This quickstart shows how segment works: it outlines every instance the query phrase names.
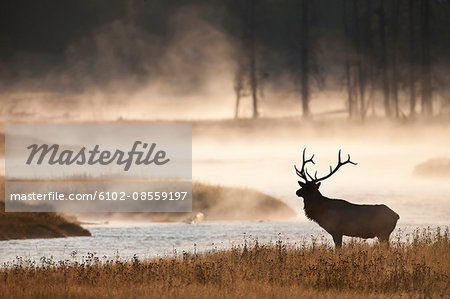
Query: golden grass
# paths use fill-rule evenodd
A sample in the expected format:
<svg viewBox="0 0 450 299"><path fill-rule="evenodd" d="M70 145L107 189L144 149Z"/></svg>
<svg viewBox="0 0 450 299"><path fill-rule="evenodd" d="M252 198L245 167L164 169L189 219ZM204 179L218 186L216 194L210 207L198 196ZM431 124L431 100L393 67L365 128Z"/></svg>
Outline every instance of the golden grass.
<svg viewBox="0 0 450 299"><path fill-rule="evenodd" d="M394 297L449 297L450 243L448 227L445 231L437 230L417 231L409 242L402 243L397 242L390 248L382 244L370 246L361 242L352 242L342 249L334 250L324 245L306 247L297 245L290 245L279 241L274 244L263 245L255 241L250 245L246 244L227 250L202 254L184 253L181 257L155 259L140 261L137 257L129 261L115 260L100 263L94 255L82 262L68 261L56 263L49 260L38 266L21 262L0 271L0 294L6 297L17 298L136 298L140 297L189 298L257 298L264 297L291 298L316 297L333 298L337 296L346 298L355 297L389 298Z"/></svg>

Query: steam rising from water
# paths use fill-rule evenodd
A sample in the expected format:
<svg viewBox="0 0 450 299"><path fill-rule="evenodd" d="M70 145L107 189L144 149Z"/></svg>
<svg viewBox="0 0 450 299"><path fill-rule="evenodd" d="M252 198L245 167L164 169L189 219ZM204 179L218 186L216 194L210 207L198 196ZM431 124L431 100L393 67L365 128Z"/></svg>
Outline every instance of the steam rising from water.
<svg viewBox="0 0 450 299"><path fill-rule="evenodd" d="M233 77L235 68L234 55L242 55L235 41L205 19L209 10L197 7L181 7L170 18L166 40L141 29L135 22L136 7L130 6L125 16L105 24L69 45L65 51L64 62L38 78L27 74L27 68L17 67L17 79L0 94L2 122L61 122L187 120L230 118L234 115ZM350 153L357 166L346 165L339 172L322 184L321 192L328 197L341 197L358 203L385 203L400 214L400 223L450 223L450 186L448 177L427 179L413 177L414 167L427 159L450 156L450 126L447 118L441 123L394 124L376 119L373 123L345 122L339 114L332 120L323 121L324 117L314 121L281 120L194 122L193 178L208 183L251 187L281 198L298 210L300 220L304 220L301 199L296 198L295 191L298 187L293 165L300 162L302 148L307 147L309 154L315 153L318 173L327 173L329 165L335 165L337 152L341 147L344 154ZM279 86L266 86L261 103L263 116L300 115L300 100L291 92L293 87L288 76L279 80L287 83ZM345 109L346 99L340 86L328 86L327 91L313 96L311 109L313 113ZM38 54L23 54L15 58L26 66L46 58ZM250 113L250 98L242 99L244 117Z"/></svg>
<svg viewBox="0 0 450 299"><path fill-rule="evenodd" d="M139 8L136 3L130 3L124 16L102 25L86 35L75 40L66 47L62 57L36 53L16 53L14 59L14 77L0 81L3 86L0 98L2 109L0 113L5 121L37 121L56 122L63 121L132 120L222 119L234 117L235 99L233 84L237 58L244 55L236 39L228 35L218 24L206 20L208 15L221 13L217 9L213 12L206 7L194 6L180 7L170 14L166 33L162 35L153 34L139 26ZM259 94L261 115L270 117L297 116L301 115L301 107L296 85L290 75L274 71L268 75L272 79L264 83L263 94ZM312 94L311 108L313 113L345 110L345 91L335 75L324 92ZM247 117L251 115L251 98L247 95L241 99L240 116ZM42 70L46 64L49 70Z"/></svg>
<svg viewBox="0 0 450 299"><path fill-rule="evenodd" d="M409 126L380 122L373 124L355 124L340 121L308 124L301 122L267 121L270 125L265 126L262 120L259 124L236 126L233 137L231 133L232 129L210 129L203 133L212 136L209 143L200 135L194 135L194 154L193 174L194 178L211 183L251 187L281 198L292 206L299 214L298 220L307 221L302 212L303 200L296 197L295 192L299 187L293 165L301 163L301 152L306 146L308 155L315 154L316 165L309 169L311 174L318 169L319 176L327 174L330 165L335 166L337 162L337 153L340 148L344 159L348 153L358 165L346 165L330 178L323 182L320 190L323 195L333 198L340 198L357 203L384 203L400 214L400 224L450 224L450 177L414 177L414 170L417 165L433 157L449 156L450 150L450 140L441 137L450 133L448 124L418 124Z"/></svg>
<svg viewBox="0 0 450 299"><path fill-rule="evenodd" d="M28 74L33 65L48 59L44 54L28 53L17 54L16 77L0 96L3 105L2 116L8 119L46 117L53 119L95 120L99 118L111 120L124 119L165 119L198 118L208 113L208 118L225 117L231 116L234 103L233 87L234 65L232 56L237 54L234 41L215 26L204 20L204 15L209 13L205 7L181 7L171 14L167 34L163 37L152 34L138 26L132 12L136 7L130 6L126 16L105 24L80 39L75 41L66 48L63 62L56 65L51 70L38 77Z"/></svg>

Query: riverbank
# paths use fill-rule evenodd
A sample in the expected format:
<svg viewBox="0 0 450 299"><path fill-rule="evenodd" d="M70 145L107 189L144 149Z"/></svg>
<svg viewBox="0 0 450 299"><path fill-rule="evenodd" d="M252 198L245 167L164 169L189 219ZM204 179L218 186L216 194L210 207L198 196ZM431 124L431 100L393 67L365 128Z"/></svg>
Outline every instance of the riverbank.
<svg viewBox="0 0 450 299"><path fill-rule="evenodd" d="M0 201L0 240L22 239L41 238L58 238L72 236L91 236L90 232L82 227L78 224L70 222L61 216L54 213L38 212L40 213L27 213L5 212L5 203Z"/></svg>
<svg viewBox="0 0 450 299"><path fill-rule="evenodd" d="M188 223L205 221L227 221L246 220L269 221L293 218L296 214L288 205L273 197L248 188L226 187L222 186L193 183L193 197L192 212L180 213L84 213L65 213L61 215L54 213L5 213L4 202L0 200L0 240L36 238L54 238L72 236L90 236L90 232L81 227L80 224L93 223L107 223L111 221L119 221L133 223L168 222L184 222ZM5 195L0 189L1 197ZM3 189L4 183L0 182Z"/></svg>

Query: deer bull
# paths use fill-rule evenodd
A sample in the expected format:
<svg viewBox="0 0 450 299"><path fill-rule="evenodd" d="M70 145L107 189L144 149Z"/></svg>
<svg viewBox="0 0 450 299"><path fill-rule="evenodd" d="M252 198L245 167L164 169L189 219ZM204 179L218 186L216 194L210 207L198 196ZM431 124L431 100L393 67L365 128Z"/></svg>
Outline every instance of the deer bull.
<svg viewBox="0 0 450 299"><path fill-rule="evenodd" d="M341 150L339 150L338 159L338 165L333 169L330 165L330 174L317 179L317 170L313 178L308 172L306 167L307 163L315 164L313 160L314 156L313 154L310 159L305 159L306 147L303 151L303 158L301 170L294 166L297 174L303 182L298 181L301 188L296 191L296 196L304 198L304 210L307 217L316 222L331 235L336 247L341 247L343 235L352 237L369 238L377 237L381 241L385 241L388 245L390 234L394 229L400 216L384 204L378 205L364 205L354 204L344 200L327 198L319 192L319 188L322 181L330 177L342 166L346 164L351 164L356 165L357 163L350 161L350 154L345 162L341 162Z"/></svg>

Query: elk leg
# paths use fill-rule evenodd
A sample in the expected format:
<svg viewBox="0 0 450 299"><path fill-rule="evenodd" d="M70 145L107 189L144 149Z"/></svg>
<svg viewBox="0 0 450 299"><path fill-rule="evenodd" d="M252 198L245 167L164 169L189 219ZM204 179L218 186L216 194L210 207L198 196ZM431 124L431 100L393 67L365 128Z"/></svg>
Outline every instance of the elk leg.
<svg viewBox="0 0 450 299"><path fill-rule="evenodd" d="M342 234L332 234L333 240L335 244L335 247L338 248L342 247Z"/></svg>
<svg viewBox="0 0 450 299"><path fill-rule="evenodd" d="M388 248L389 246L389 239L390 233L388 234L383 234L379 236L378 237L379 241L382 243L387 244Z"/></svg>

